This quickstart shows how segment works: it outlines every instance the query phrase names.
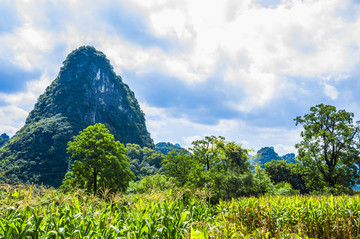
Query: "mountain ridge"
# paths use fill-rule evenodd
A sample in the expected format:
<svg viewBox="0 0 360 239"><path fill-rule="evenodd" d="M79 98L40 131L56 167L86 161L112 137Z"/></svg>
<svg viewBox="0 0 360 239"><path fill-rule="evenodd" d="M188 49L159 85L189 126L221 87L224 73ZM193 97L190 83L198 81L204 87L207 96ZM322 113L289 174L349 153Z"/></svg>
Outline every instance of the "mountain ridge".
<svg viewBox="0 0 360 239"><path fill-rule="evenodd" d="M114 71L109 61L103 53L90 46L82 46L69 54L65 60L56 78L39 97L37 102L25 121L25 125L20 129L0 151L0 176L7 180L34 183L43 183L50 186L59 186L65 173L69 167L66 152L67 142L75 135L88 126L97 123L103 123L115 137L119 141L124 144L131 143L138 144L143 147L155 148L154 144L146 127L144 114L141 109L133 92Z"/></svg>

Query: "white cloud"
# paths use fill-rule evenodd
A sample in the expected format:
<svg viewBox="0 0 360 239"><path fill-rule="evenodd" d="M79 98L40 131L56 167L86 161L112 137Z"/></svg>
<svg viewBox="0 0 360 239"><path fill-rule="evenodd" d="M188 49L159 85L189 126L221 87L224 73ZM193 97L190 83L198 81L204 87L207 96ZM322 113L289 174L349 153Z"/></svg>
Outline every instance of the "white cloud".
<svg viewBox="0 0 360 239"><path fill-rule="evenodd" d="M264 8L250 0L238 2L232 1L194 1L189 0L181 2L171 1L133 1L126 4L135 12L141 12L148 25L156 36L176 40L183 48L177 51L165 52L156 47L147 49L132 44L110 31L109 23L97 20L105 6L112 3L108 1L97 3L86 1L79 3L68 1L45 4L41 2L30 2L24 5L19 3L18 8L25 22L23 26L16 30L14 35L8 36L5 44L15 51L14 60L27 67L44 65L46 59L39 59L40 51L47 51L60 42L66 43L68 52L82 44L95 44L104 50L115 64L116 70L137 69L141 71L159 69L188 82L203 81L215 74L225 63L224 79L243 83L250 95L239 105L245 105L250 110L267 103L282 89L278 89L279 80L286 81L286 75L313 77L325 73L338 74L351 68L355 53L348 48L350 44L360 45L358 26L360 22L348 23L343 19L334 16L334 11L343 4L340 0L318 1L282 1L276 9ZM52 31L38 24L48 21L61 25L60 31ZM60 17L59 22L51 18L45 10L61 6L65 10L60 10L54 17Z"/></svg>
<svg viewBox="0 0 360 239"><path fill-rule="evenodd" d="M14 135L24 124L30 110L32 110L35 103L39 95L43 93L47 85L49 85L51 81L49 77L44 75L38 80L26 83L26 91L21 93L14 93L8 94L4 93L0 93L0 100L7 104L4 106L0 106L0 133L3 132L7 133L10 136Z"/></svg>
<svg viewBox="0 0 360 239"><path fill-rule="evenodd" d="M27 69L37 69L44 73L42 78L28 84L24 92L13 94L1 94L0 99L8 105L0 108L0 129L12 131L20 126L36 99L56 76L67 53L81 45L90 44L105 52L118 73L129 70L139 73L158 71L189 83L204 82L215 75L219 79L244 88L242 93L232 95L227 100L229 105L240 112L250 113L265 108L276 98L286 94L287 98L283 100L296 100L297 93L311 96L311 92L306 81L318 83L323 89L323 94L333 100L339 100L340 90L335 87L337 83L349 79L360 59L360 18L356 16L351 22L335 14L338 9L344 9L352 1L334 0L323 1L309 0L305 1L283 0L273 8L265 8L251 0L238 1L186 0L182 1L146 0L120 1L116 3L109 1L68 1L17 1L15 6L23 24L8 32L0 34L0 58ZM194 136L202 137L209 134L223 135L232 140L247 140L251 147L263 146L272 140L281 151L289 150L298 139L295 135L298 131L285 129L280 126L271 127L251 125L241 119L224 119L219 115L220 122L216 125L207 125L191 122L182 111L179 118L174 117L165 109L160 109L146 104L146 100L140 96L142 107L146 114L148 126L155 140L183 142L188 145L190 139ZM117 25L116 19L106 19L108 8L116 10L124 5L143 25L153 37L162 41L151 45L143 45L135 40L141 36L118 32L123 25ZM61 53L56 52L57 47L61 47ZM322 78L328 75L329 81ZM164 42L170 46L163 47Z"/></svg>
<svg viewBox="0 0 360 239"><path fill-rule="evenodd" d="M204 138L198 135L194 135L192 136L182 137L182 141L186 144L182 147L189 148L192 146L192 142L203 139Z"/></svg>
<svg viewBox="0 0 360 239"><path fill-rule="evenodd" d="M17 93L5 94L7 93L0 93L0 99L10 105L20 107L26 111L28 111L32 109L39 95L43 93L46 87L50 84L52 80L47 76L43 74L39 80L32 81L30 82L26 82L26 90L25 92Z"/></svg>
<svg viewBox="0 0 360 239"><path fill-rule="evenodd" d="M275 152L279 154L280 156L290 153L295 153L296 151L295 147L293 146L286 145L280 144L278 144L274 146Z"/></svg>
<svg viewBox="0 0 360 239"><path fill-rule="evenodd" d="M1 132L5 132L10 136L11 136L16 133L16 132L24 123L26 116L27 118L28 112L16 106L12 105L9 106L1 107L0 108L0 128Z"/></svg>
<svg viewBox="0 0 360 239"><path fill-rule="evenodd" d="M154 1L150 4L147 0L143 7L156 10L148 11L151 27L157 35L174 38L187 47L180 53L159 56L167 72L190 82L205 80L216 72L225 63L224 79L244 83L247 92L251 92L245 100L237 103L239 110L246 112L271 101L275 95L281 91L286 90L287 82L278 83L286 80L288 75L315 78L319 75L326 73L338 75L348 71L354 66L352 59L357 58L353 51L348 48L352 44L360 45L359 38L353 36L360 22L348 23L343 19L334 16L334 11L343 4L340 0L320 1L283 1L275 9L263 8L249 0L239 3L232 1L223 2L215 1L188 1L178 4L168 4L164 2ZM224 63L226 59L230 60Z"/></svg>
<svg viewBox="0 0 360 239"><path fill-rule="evenodd" d="M336 100L338 97L338 93L337 89L333 86L329 84L325 83L324 84L324 91L327 96L333 100Z"/></svg>
<svg viewBox="0 0 360 239"><path fill-rule="evenodd" d="M290 130L280 127L260 127L251 125L251 122L246 122L238 119L226 120L220 120L216 125L207 125L196 123L194 123L187 119L182 117L173 117L168 114L166 110L152 107L145 104L140 105L147 117L147 125L152 137L155 142L169 141L179 143L181 146L186 148L191 147L191 143L196 140L202 139L206 136L214 135L215 136L224 136L227 141L233 141L239 144L241 144L246 148L253 149L254 153L262 147L274 145L280 154L295 153L294 145L300 141L300 128Z"/></svg>

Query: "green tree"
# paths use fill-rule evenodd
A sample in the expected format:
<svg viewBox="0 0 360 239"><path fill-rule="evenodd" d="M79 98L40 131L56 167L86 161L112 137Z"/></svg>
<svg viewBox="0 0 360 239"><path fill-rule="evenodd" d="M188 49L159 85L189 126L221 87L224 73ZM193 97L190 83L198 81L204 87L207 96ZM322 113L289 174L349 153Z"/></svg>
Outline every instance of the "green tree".
<svg viewBox="0 0 360 239"><path fill-rule="evenodd" d="M229 142L225 144L224 148L225 154L227 158L227 165L233 170L240 174L250 171L250 169L249 154L250 150L244 148L243 149L241 145L238 145L232 142Z"/></svg>
<svg viewBox="0 0 360 239"><path fill-rule="evenodd" d="M227 165L227 160L225 152L225 146L226 142L224 137L220 136L205 136L204 139L192 142L193 147L189 149L193 154L193 158L194 162L193 167L190 174L190 178L194 186L198 188L204 188L212 193L217 194L221 188L220 183L223 179L225 170L230 165Z"/></svg>
<svg viewBox="0 0 360 239"><path fill-rule="evenodd" d="M113 191L125 191L133 175L129 168L129 160L126 156L126 149L119 141L115 141L114 137L103 124L98 123L85 129L71 141L68 144L67 152L71 154L70 159L74 160L72 167L72 177L70 177L71 182L79 185L79 187L84 188L95 195L98 191L107 188L111 189ZM69 176L65 178L69 181Z"/></svg>
<svg viewBox="0 0 360 239"><path fill-rule="evenodd" d="M161 162L166 157L161 153L157 152L154 150L146 147L142 148L139 145L135 144L128 143L126 146L127 151L127 155L130 160L130 167L131 171L135 174L135 181L139 180L146 176L153 175L161 172L162 168Z"/></svg>
<svg viewBox="0 0 360 239"><path fill-rule="evenodd" d="M203 165L205 170L210 170L214 167L218 169L220 169L224 164L224 159L225 157L224 152L225 142L225 138L221 136L205 136L205 139L199 140L192 142L193 147L190 149L193 153L194 159L199 162Z"/></svg>
<svg viewBox="0 0 360 239"><path fill-rule="evenodd" d="M190 173L190 179L194 182L196 182L196 187L203 187L215 195L215 201L220 198L225 198L229 199L233 197L245 196L250 195L254 195L254 190L251 189L255 180L250 169L250 164L248 160L248 156L249 150L232 142L227 142L224 137L218 136L206 136L204 139L192 142L194 148L190 149L193 153L194 163Z"/></svg>
<svg viewBox="0 0 360 239"><path fill-rule="evenodd" d="M265 171L269 176L274 184L277 184L285 182L289 183L292 187L293 189L298 190L303 194L308 193L310 193L309 192L306 187L305 182L303 178L304 174L302 172L301 167L299 171L299 167L300 165L292 163L288 163L284 160L272 160L272 161L265 163Z"/></svg>
<svg viewBox="0 0 360 239"><path fill-rule="evenodd" d="M358 122L353 124L353 113L346 112L345 110L338 110L333 106L320 104L310 108L310 112L302 117L298 116L295 120L297 125L302 124L304 129L301 133L302 141L294 146L298 149L298 159L301 163L306 174L305 178L307 186L312 190L321 190L325 187L335 188L340 187L349 189L359 181L359 167L360 163L359 156L359 127Z"/></svg>
<svg viewBox="0 0 360 239"><path fill-rule="evenodd" d="M187 182L188 184L192 181L190 177L191 175L191 171L194 171L196 166L194 161L193 160L191 155L183 151L177 154L176 151L172 151L168 153L168 154L162 162L166 175L171 178L174 178L177 185L178 186L184 186Z"/></svg>

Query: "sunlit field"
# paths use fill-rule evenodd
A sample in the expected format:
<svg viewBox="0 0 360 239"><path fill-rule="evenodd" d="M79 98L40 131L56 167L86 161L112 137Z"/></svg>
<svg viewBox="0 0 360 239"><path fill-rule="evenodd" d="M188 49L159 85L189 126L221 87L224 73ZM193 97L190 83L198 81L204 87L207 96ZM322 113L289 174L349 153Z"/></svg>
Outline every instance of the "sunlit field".
<svg viewBox="0 0 360 239"><path fill-rule="evenodd" d="M24 185L12 186L2 183L0 191L0 238L358 238L360 234L360 196L266 196L258 198L242 198L229 201L221 201L214 206L207 202L207 195L200 191L188 192L186 197L181 190L169 190L162 193L150 192L138 195L132 195L110 194L106 191L100 196L95 197L80 190L67 194L55 189Z"/></svg>

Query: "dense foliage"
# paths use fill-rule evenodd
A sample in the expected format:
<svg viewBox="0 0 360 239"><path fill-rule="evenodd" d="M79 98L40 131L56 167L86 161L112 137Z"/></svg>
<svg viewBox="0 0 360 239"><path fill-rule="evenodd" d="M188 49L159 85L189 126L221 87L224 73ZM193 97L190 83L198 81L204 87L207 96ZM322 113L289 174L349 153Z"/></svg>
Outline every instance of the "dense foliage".
<svg viewBox="0 0 360 239"><path fill-rule="evenodd" d="M20 181L28 183L43 183L46 185L61 185L62 180L68 167L68 163L66 157L66 146L73 133L72 128L66 118L60 115L56 115L52 117L45 118L31 124L27 124L5 145L0 150L0 179L12 183Z"/></svg>
<svg viewBox="0 0 360 239"><path fill-rule="evenodd" d="M241 198L228 201L221 201L215 205L207 204L207 195L200 191L191 191L191 197L184 197L184 191L177 191L171 190L161 193L155 193L124 197L118 194L104 194L102 198L91 196L80 190L75 190L70 194L65 194L57 190L34 186L29 187L0 184L0 238L322 238L360 238L360 196L352 196L322 197L316 196L296 196L286 197L282 196Z"/></svg>
<svg viewBox="0 0 360 239"><path fill-rule="evenodd" d="M180 153L182 151L187 151L187 150L183 148L179 145L177 144L173 144L169 142L160 142L155 145L155 150L158 152L163 153L161 154L166 155L170 152L175 151L175 153Z"/></svg>
<svg viewBox="0 0 360 239"><path fill-rule="evenodd" d="M232 142L227 142L224 137L218 136L207 136L203 139L192 142L193 147L189 149L190 153L181 152L177 155L174 151L169 153L163 161L163 166L167 177L174 182L177 187L196 188L200 188L211 193L211 199L213 203L221 199L230 199L234 197L255 195L256 196L271 192L273 186L269 178L263 170L259 168L254 175L248 159L248 150Z"/></svg>
<svg viewBox="0 0 360 239"><path fill-rule="evenodd" d="M70 155L71 153L70 159L74 160L70 171L65 178L63 186L65 188L71 187L72 188L77 187L85 189L95 195L97 194L98 190L102 193L106 190L115 191L125 191L134 175L129 168L129 160L126 156L126 151L124 146L119 141L115 141L114 137L103 124L98 123L93 126L90 126L80 132L80 134L74 137L73 141L69 141L67 150Z"/></svg>
<svg viewBox="0 0 360 239"><path fill-rule="evenodd" d="M346 112L345 110L338 110L333 106L320 104L310 108L310 113L300 117L295 118L296 124L302 124L304 129L301 133L302 141L295 145L299 152L298 159L301 163L305 181L307 186L311 191L316 190L321 190L328 188L335 191L342 190L347 191L360 182L360 153L359 146L360 128L358 124L353 122L353 113Z"/></svg>
<svg viewBox="0 0 360 239"><path fill-rule="evenodd" d="M136 144L126 144L127 154L130 160L130 169L135 175L135 182L146 176L153 175L162 172L162 167L161 163L165 156L162 154L150 148L145 147L143 148Z"/></svg>
<svg viewBox="0 0 360 239"><path fill-rule="evenodd" d="M293 189L298 190L301 194L309 193L309 191L306 187L305 182L303 178L304 174L301 169L300 165L291 163L288 163L284 160L273 160L265 164L265 171L270 178L271 180L274 184L278 184L284 182L286 182L290 184Z"/></svg>
<svg viewBox="0 0 360 239"><path fill-rule="evenodd" d="M116 139L124 144L135 143L143 147L154 148L154 144L146 128L144 114L141 110L134 94L123 81L121 77L116 75L109 61L104 54L92 47L86 46L75 50L68 55L57 77L39 98L26 120L24 127L12 138L6 146L0 149L0 178L13 182L17 181L44 184L59 187L68 167L66 150L67 142L76 134L88 126L97 123L104 123Z"/></svg>
<svg viewBox="0 0 360 239"><path fill-rule="evenodd" d="M7 134L4 133L0 135L0 148L2 146L9 141L10 138L9 137Z"/></svg>

